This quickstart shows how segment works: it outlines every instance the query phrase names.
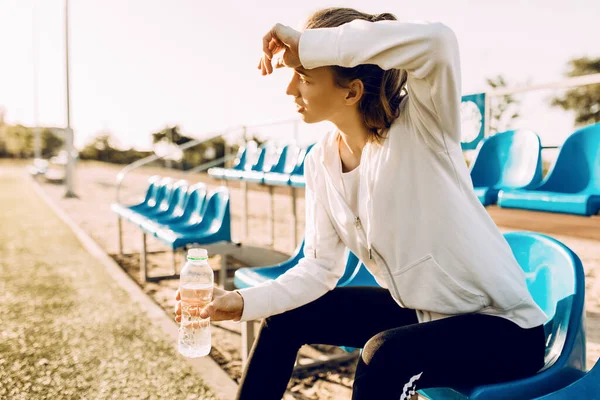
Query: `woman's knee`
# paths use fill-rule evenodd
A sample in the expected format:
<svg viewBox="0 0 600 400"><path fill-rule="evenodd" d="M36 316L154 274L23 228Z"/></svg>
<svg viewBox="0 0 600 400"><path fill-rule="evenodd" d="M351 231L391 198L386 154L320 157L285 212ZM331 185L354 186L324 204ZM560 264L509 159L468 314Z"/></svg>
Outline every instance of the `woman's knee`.
<svg viewBox="0 0 600 400"><path fill-rule="evenodd" d="M384 362L386 361L381 359L386 356L386 346L389 340L389 335L384 332L380 332L368 340L363 348L361 355L362 361L367 366L379 364L380 362Z"/></svg>
<svg viewBox="0 0 600 400"><path fill-rule="evenodd" d="M369 339L363 348L356 372L353 388L353 399L359 400L376 398L385 399L400 399L405 400L414 399L418 384L418 381L421 377L422 373L415 364L414 355L414 343L392 340L394 336L387 332L381 332Z"/></svg>

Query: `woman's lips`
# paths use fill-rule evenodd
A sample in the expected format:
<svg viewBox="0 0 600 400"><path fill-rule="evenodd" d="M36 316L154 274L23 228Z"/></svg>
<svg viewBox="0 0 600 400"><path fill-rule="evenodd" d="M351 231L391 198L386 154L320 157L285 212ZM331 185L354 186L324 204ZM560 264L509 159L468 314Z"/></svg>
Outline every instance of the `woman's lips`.
<svg viewBox="0 0 600 400"><path fill-rule="evenodd" d="M305 108L303 106L297 105L297 111L300 112L306 111L305 110Z"/></svg>

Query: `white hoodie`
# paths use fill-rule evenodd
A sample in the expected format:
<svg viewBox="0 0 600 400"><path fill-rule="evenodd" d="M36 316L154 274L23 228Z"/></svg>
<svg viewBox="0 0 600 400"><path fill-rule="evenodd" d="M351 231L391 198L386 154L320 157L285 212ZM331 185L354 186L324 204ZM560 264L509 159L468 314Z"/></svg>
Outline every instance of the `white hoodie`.
<svg viewBox="0 0 600 400"><path fill-rule="evenodd" d="M360 164L359 213L355 216L344 198L336 130L328 133L311 151L305 162L306 204L305 257L294 267L276 279L252 288L238 290L245 300L241 321L253 320L285 312L315 300L334 288L344 271L343 248L348 247L367 267L382 287L388 288L398 305L416 310L421 323L463 313L481 313L504 317L527 329L542 324L548 319L531 297L526 285L525 275L514 257L508 244L474 193L472 184L460 145L460 63L456 38L450 28L438 23L355 20L339 27L305 30L301 36L299 46L300 62L307 69L331 65L351 67L361 64L375 64L386 70L394 68L408 71L408 95L401 103L400 117L394 121L385 140L381 144L367 143L363 149Z"/></svg>

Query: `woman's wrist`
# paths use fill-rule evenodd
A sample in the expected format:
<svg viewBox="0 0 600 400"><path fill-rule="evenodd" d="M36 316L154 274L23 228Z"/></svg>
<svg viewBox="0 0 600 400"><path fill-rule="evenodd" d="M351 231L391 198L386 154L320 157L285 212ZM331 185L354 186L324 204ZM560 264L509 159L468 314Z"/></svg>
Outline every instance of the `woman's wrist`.
<svg viewBox="0 0 600 400"><path fill-rule="evenodd" d="M239 317L234 319L234 321L238 322L240 321L243 314L244 304L244 300L242 294L237 290L235 290L234 293L236 293L238 298L238 300L240 303L240 308L239 306L240 311L239 313Z"/></svg>

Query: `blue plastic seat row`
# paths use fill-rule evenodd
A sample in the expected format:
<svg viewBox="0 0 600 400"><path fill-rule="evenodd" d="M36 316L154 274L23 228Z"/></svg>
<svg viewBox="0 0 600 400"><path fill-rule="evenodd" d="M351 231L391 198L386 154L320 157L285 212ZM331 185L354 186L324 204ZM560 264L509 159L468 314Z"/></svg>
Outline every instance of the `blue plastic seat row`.
<svg viewBox="0 0 600 400"><path fill-rule="evenodd" d="M238 288L243 288L252 287L269 280L275 279L296 265L304 256L304 240L297 248L293 256L288 260L282 263L272 266L248 268L240 268L235 272L234 281L234 285ZM375 280L353 253L347 250L345 258L346 262L345 272L338 282L338 286L370 286L376 284Z"/></svg>
<svg viewBox="0 0 600 400"><path fill-rule="evenodd" d="M589 216L597 214L600 210L600 124L595 124L581 129L570 135L561 147L557 158L546 179L534 188L515 190L501 190L498 195L498 203L499 207L515 208L582 215Z"/></svg>
<svg viewBox="0 0 600 400"><path fill-rule="evenodd" d="M143 201L137 204L128 206L117 203L111 204L111 209L121 217L126 220L129 220L138 214L150 211L156 207L160 207L160 204L165 196L165 192L172 184L172 178L167 178L161 179L157 174L148 178L148 187Z"/></svg>
<svg viewBox="0 0 600 400"><path fill-rule="evenodd" d="M581 390L591 390L587 387L594 384L598 390L598 385L590 378L583 378L586 369L584 300L585 290L583 266L577 255L561 243L547 236L530 232L514 232L504 234L519 264L526 273L527 285L535 301L549 317L545 327L547 339L545 366L533 376L520 380L476 387L422 389L420 393L430 399L465 399L492 400L507 399L522 400L534 398L558 391L574 382L579 383ZM304 253L301 245L289 260L276 266L255 268L242 268L235 272L235 286L239 288L250 287L271 279L275 279L298 263ZM338 286L378 286L373 277L352 253L348 253L346 264L346 271ZM549 397L557 400L565 397Z"/></svg>
<svg viewBox="0 0 600 400"><path fill-rule="evenodd" d="M256 149L254 142L250 142L245 148L240 148L239 152L233 167L229 169L221 168L212 168L208 170L209 175L215 179L232 180L242 180L255 183L270 185L302 187L305 187L304 174L304 160L313 145L309 146L298 153L292 146L284 146L279 153L271 157L269 156L270 147L263 147ZM253 157L253 153L258 156Z"/></svg>
<svg viewBox="0 0 600 400"><path fill-rule="evenodd" d="M130 206L126 206L119 204L112 204L110 208L122 218L136 225L145 233L157 238L174 250L193 244L209 244L222 241L231 241L231 219L228 188L220 187L207 194L206 184L200 183L190 186L183 180L175 182L170 178L160 179L157 175L149 178L149 185L144 199L141 203Z"/></svg>
<svg viewBox="0 0 600 400"><path fill-rule="evenodd" d="M531 131L510 131L497 134L482 142L475 160L471 168L471 176L476 193L483 205L497 204L505 208L516 208L591 216L600 212L600 124L595 124L579 130L569 136L561 147L557 159L545 180L542 180L542 170L541 147L539 137Z"/></svg>
<svg viewBox="0 0 600 400"><path fill-rule="evenodd" d="M517 189L526 189L536 186L542 179L542 168L541 143L537 134L531 131L523 130L515 130L495 134L481 142L475 159L471 167L470 173L476 195L484 206L495 204L500 190Z"/></svg>

